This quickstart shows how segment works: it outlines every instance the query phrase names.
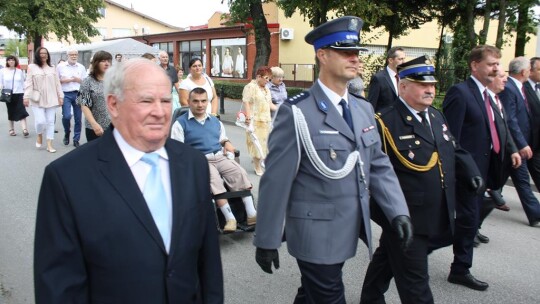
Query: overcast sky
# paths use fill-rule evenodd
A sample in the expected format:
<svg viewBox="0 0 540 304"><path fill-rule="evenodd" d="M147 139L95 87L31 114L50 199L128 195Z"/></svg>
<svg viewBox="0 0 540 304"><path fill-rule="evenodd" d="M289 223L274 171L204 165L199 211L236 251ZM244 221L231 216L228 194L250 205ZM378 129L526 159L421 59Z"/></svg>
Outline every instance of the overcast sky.
<svg viewBox="0 0 540 304"><path fill-rule="evenodd" d="M132 5L135 10L172 25L181 27L194 26L206 24L208 20L215 11L228 12L228 4L221 4L221 0L134 0L111 0L128 7ZM228 0L225 0L224 3L228 3Z"/></svg>

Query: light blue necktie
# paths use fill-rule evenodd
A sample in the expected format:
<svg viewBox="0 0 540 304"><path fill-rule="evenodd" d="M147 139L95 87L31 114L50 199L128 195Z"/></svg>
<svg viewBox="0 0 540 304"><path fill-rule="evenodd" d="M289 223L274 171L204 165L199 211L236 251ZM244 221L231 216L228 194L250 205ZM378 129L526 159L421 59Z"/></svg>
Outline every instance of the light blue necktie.
<svg viewBox="0 0 540 304"><path fill-rule="evenodd" d="M162 237L167 252L169 252L171 234L169 213L165 191L160 172L159 161L160 156L156 153L147 153L140 159L152 167L150 172L147 177L143 191L143 195L153 217L155 223Z"/></svg>

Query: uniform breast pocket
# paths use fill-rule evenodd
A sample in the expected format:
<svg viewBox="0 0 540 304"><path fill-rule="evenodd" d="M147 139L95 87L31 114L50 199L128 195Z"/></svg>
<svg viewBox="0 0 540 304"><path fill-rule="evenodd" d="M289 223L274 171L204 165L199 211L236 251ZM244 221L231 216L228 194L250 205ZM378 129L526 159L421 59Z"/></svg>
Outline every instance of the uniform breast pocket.
<svg viewBox="0 0 540 304"><path fill-rule="evenodd" d="M333 135L317 135L312 137L312 141L315 148L321 160L330 168L335 170L341 168L349 154L353 148L352 144L346 139L340 135Z"/></svg>
<svg viewBox="0 0 540 304"><path fill-rule="evenodd" d="M364 146L365 147L367 147L371 146L376 143L380 140L378 132L375 131L375 129L373 129L361 134L361 139Z"/></svg>
<svg viewBox="0 0 540 304"><path fill-rule="evenodd" d="M405 140L398 139L394 139L395 144L397 149L400 151L409 151L418 149L422 146L420 140L413 138L409 138L411 139L403 139Z"/></svg>

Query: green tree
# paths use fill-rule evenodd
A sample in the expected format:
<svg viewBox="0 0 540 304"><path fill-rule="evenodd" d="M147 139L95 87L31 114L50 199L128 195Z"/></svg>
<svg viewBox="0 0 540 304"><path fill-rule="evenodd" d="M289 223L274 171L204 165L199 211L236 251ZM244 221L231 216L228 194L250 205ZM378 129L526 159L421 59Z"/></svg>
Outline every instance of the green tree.
<svg viewBox="0 0 540 304"><path fill-rule="evenodd" d="M6 44L4 51L5 52L4 56L15 55L13 56L22 57L27 57L28 55L27 42L25 39L21 40L15 39L9 39Z"/></svg>
<svg viewBox="0 0 540 304"><path fill-rule="evenodd" d="M256 78L256 72L259 67L268 65L271 52L270 33L264 13L262 4L269 1L253 0L228 0L230 13L230 23L246 23L253 26L253 32L255 36L256 54L252 74L252 78Z"/></svg>
<svg viewBox="0 0 540 304"><path fill-rule="evenodd" d="M4 1L0 6L0 18L2 25L34 42L34 48L40 47L42 38L47 38L49 34L54 33L61 40L67 40L72 37L78 43L85 42L89 42L89 37L95 36L99 34L93 25L101 16L99 12L100 8L105 7L103 0L73 0L69 1L59 0L19 0L15 1Z"/></svg>
<svg viewBox="0 0 540 304"><path fill-rule="evenodd" d="M375 28L382 27L388 32L389 36L387 47L388 50L392 45L392 41L407 33L411 29L417 29L423 24L431 20L432 18L427 9L431 5L430 1L418 0L401 1L389 0L369 1L371 0L353 0L345 2L338 0L277 0L277 4L284 12L288 18L297 11L306 18L307 18L311 26L315 27L327 21L329 12L333 12L338 16L350 15L359 16L364 20L365 24L363 30L368 31Z"/></svg>

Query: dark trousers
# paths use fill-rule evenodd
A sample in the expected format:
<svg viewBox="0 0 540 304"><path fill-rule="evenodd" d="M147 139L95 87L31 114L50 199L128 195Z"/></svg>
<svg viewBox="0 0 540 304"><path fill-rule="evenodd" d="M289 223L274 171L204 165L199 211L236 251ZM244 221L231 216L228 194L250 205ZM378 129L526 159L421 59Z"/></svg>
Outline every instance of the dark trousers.
<svg viewBox="0 0 540 304"><path fill-rule="evenodd" d="M98 138L100 137L96 135L93 129L85 128L85 133L87 141L88 142L89 142Z"/></svg>
<svg viewBox="0 0 540 304"><path fill-rule="evenodd" d="M434 303L433 297L429 285L428 262L428 253L430 252L428 238L424 236L415 235L410 247L404 252L400 247L400 241L395 233L383 231L381 237L379 246L376 250L370 263L367 270L362 289L360 304L385 304L384 294L388 289L393 276L400 298L402 304L429 304Z"/></svg>
<svg viewBox="0 0 540 304"><path fill-rule="evenodd" d="M472 265L473 255L473 246L474 238L478 230L479 224L479 215L483 205L483 199L481 195L472 195L462 186L456 186L456 209L455 230L453 246L454 258L450 272L454 274L468 274L469 270Z"/></svg>
<svg viewBox="0 0 540 304"><path fill-rule="evenodd" d="M342 304L346 303L344 293L344 287L342 279L342 271L343 263L329 265L315 264L296 259L301 273L301 286L294 301L294 304Z"/></svg>
<svg viewBox="0 0 540 304"><path fill-rule="evenodd" d="M73 141L80 141L81 125L81 121L82 113L81 106L76 103L76 100L78 92L76 90L71 92L64 92L64 102L62 106L62 122L64 129L65 134L70 134L71 125L70 125L72 114L72 110L73 108L74 128L74 132Z"/></svg>
<svg viewBox="0 0 540 304"><path fill-rule="evenodd" d="M520 167L511 170L511 175L512 181L515 187L519 197L524 210L528 219L529 223L531 223L540 219L540 204L534 195L530 183L528 166L528 162L522 159L522 163Z"/></svg>
<svg viewBox="0 0 540 304"><path fill-rule="evenodd" d="M533 152L533 157L529 160L527 162L528 169L531 177L536 187L537 191L540 191L540 152L535 152L534 154Z"/></svg>

